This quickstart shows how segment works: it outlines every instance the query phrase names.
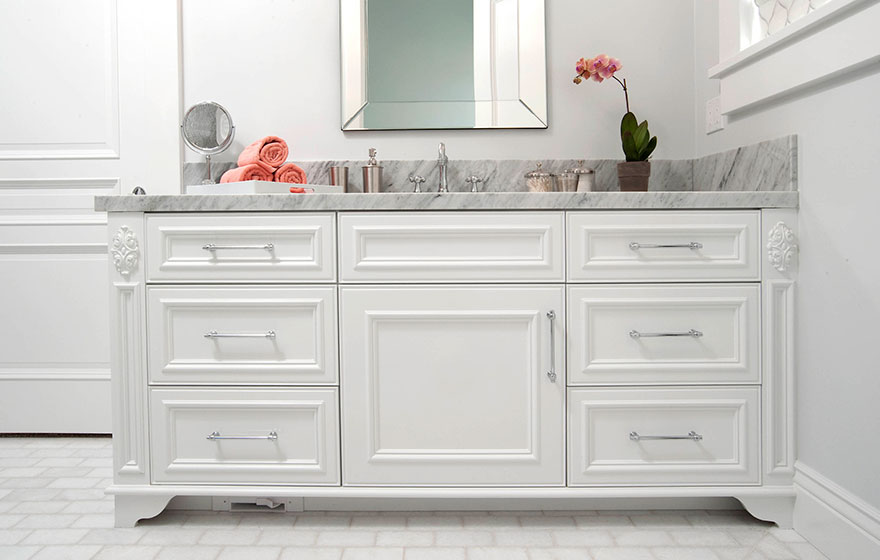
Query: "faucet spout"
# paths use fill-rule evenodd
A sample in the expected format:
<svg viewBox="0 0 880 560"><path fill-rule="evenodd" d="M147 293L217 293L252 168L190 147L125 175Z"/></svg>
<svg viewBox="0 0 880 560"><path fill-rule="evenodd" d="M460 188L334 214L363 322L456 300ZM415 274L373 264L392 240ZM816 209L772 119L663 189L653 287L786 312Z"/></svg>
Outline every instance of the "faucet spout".
<svg viewBox="0 0 880 560"><path fill-rule="evenodd" d="M449 192L448 187L447 170L448 160L445 143L439 143L438 158L438 165L440 169L440 175L438 192L444 193Z"/></svg>

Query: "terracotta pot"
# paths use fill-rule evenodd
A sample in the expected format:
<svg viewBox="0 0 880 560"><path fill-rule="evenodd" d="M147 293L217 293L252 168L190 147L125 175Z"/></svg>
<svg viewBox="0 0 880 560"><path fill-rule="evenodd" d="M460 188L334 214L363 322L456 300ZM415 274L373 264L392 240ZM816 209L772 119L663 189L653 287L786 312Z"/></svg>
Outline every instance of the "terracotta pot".
<svg viewBox="0 0 880 560"><path fill-rule="evenodd" d="M617 165L620 189L621 192L644 192L648 191L648 187L650 175L651 165L650 161L637 161L635 162L622 162Z"/></svg>

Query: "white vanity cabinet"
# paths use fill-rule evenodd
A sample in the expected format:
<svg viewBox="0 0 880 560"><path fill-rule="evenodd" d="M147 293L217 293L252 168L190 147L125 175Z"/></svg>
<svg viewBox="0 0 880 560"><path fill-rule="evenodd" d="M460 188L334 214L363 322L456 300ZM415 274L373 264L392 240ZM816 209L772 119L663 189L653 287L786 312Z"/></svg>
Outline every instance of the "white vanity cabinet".
<svg viewBox="0 0 880 560"><path fill-rule="evenodd" d="M173 496L209 496L244 501L267 497L308 507L308 499L407 498L424 509L440 498L505 498L579 501L597 499L736 497L756 516L790 527L794 492L793 364L792 359L796 240L794 208L683 210L346 211L334 209L328 197L328 210L311 212L110 212L111 302L113 328L114 486L118 527L158 514Z"/></svg>

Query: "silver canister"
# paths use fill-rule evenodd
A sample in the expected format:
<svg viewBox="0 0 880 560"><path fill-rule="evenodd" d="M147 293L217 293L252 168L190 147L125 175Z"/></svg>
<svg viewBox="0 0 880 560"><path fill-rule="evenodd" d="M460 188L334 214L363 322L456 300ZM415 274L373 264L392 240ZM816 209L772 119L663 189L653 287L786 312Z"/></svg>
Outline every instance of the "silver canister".
<svg viewBox="0 0 880 560"><path fill-rule="evenodd" d="M368 165L362 167L363 177L363 193L377 193L381 192L383 181L383 166L379 165L376 158L377 152L375 148L370 148Z"/></svg>
<svg viewBox="0 0 880 560"><path fill-rule="evenodd" d="M576 192L592 192L595 187L594 180L595 176L595 172L593 168L584 167L584 160L579 160L577 167L565 170L566 174L570 173L578 176Z"/></svg>
<svg viewBox="0 0 880 560"><path fill-rule="evenodd" d="M553 183L554 183L552 174L543 171L541 162L538 162L535 170L525 174L527 189L531 192L552 192L554 189Z"/></svg>
<svg viewBox="0 0 880 560"><path fill-rule="evenodd" d="M348 167L344 166L330 166L330 185L339 186L343 187L343 192L349 192L348 181Z"/></svg>

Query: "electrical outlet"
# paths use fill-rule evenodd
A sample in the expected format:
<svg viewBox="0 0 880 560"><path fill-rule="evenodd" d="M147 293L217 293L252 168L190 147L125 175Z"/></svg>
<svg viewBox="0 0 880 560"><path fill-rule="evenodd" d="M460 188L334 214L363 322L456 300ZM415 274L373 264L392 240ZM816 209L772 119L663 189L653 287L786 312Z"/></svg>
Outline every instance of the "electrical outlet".
<svg viewBox="0 0 880 560"><path fill-rule="evenodd" d="M706 133L710 134L724 129L726 124L726 118L721 112L721 99L719 95L707 101L706 106Z"/></svg>

